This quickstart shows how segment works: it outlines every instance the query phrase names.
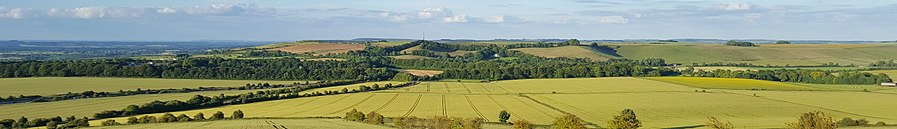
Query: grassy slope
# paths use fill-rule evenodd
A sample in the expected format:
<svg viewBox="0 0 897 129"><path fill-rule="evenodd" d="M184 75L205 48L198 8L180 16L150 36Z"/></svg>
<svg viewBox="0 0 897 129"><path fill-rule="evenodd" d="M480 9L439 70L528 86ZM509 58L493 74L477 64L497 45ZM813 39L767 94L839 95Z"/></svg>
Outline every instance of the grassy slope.
<svg viewBox="0 0 897 129"><path fill-rule="evenodd" d="M758 47L738 47L713 44L609 44L614 47L619 47L616 51L625 58L640 59L656 57L665 58L667 62L688 64L695 63L713 63L717 62L734 63L750 63L758 65L763 65L767 64L776 65L816 65L824 63L831 62L842 64L852 64L863 65L880 60L897 59L897 51L893 51L897 46L893 44L801 44L783 45L765 44Z"/></svg>
<svg viewBox="0 0 897 129"><path fill-rule="evenodd" d="M539 124L547 124L565 112L576 114L586 121L602 125L614 114L626 108L635 110L647 128L678 127L704 124L707 116L715 116L744 128L782 127L784 122L795 120L800 113L818 110L828 112L836 118L846 117L863 118L873 121L897 122L897 118L888 107L896 107L894 98L897 94L883 94L889 92L862 92L833 88L823 88L784 83L749 80L710 80L722 84L754 84L752 85L740 85L760 88L777 87L788 87L784 89L819 89L815 91L763 91L712 89L707 92L693 92L698 88L640 78L579 78L575 79L537 79L502 81L487 83L429 82L406 88L368 93L361 93L272 101L179 112L190 115L200 112L208 114L218 111L230 112L241 108L250 117L294 117L339 116L354 108L363 112L376 111L388 117L407 116L429 117L436 115L444 115L462 117L482 117L494 123L499 111L508 110L512 115L512 120L523 119ZM758 92L759 97L752 96L753 92ZM717 87L732 87L723 85ZM816 99L822 97L826 99Z"/></svg>
<svg viewBox="0 0 897 129"><path fill-rule="evenodd" d="M699 88L712 89L726 89L749 90L823 90L815 88L798 85L771 81L755 80L749 79L727 78L714 78L692 77L653 77L648 79L683 85L695 87Z"/></svg>
<svg viewBox="0 0 897 129"><path fill-rule="evenodd" d="M888 75L893 81L897 81L897 70L877 70L873 71L868 71L871 73L883 73Z"/></svg>
<svg viewBox="0 0 897 129"><path fill-rule="evenodd" d="M274 81L252 80L213 80L191 79L169 79L147 78L105 78L83 77L39 77L35 78L8 78L0 79L0 88L5 89L0 92L0 96L37 95L43 95L60 94L70 92L80 92L89 90L100 91L116 92L120 90L153 89L184 88L194 88L203 86L208 87L214 86L221 87L229 87L242 86L248 83L254 83L286 84L300 81Z"/></svg>
<svg viewBox="0 0 897 129"><path fill-rule="evenodd" d="M601 55L600 53L596 52L585 46L565 46L561 47L541 48L528 48L512 49L517 50L525 53L534 55L539 56L551 58L558 57L583 58L587 58L595 61L604 61L610 59L610 58Z"/></svg>

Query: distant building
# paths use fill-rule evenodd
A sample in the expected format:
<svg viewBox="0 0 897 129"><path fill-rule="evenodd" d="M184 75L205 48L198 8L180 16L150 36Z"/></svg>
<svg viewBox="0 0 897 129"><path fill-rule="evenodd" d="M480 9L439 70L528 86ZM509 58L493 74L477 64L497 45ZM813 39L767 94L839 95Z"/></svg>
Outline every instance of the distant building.
<svg viewBox="0 0 897 129"><path fill-rule="evenodd" d="M897 83L881 83L880 85L882 86L893 87L897 87Z"/></svg>

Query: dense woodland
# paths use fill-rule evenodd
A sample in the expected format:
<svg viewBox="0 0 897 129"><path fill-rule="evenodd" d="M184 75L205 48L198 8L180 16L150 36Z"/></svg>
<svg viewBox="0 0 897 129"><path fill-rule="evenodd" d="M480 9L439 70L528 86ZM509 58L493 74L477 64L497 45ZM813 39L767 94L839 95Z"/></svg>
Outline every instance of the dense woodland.
<svg viewBox="0 0 897 129"><path fill-rule="evenodd" d="M724 44L731 46L741 46L745 47L756 46L754 43L742 41L736 41L732 40L734 41L729 41L726 43Z"/></svg>
<svg viewBox="0 0 897 129"><path fill-rule="evenodd" d="M776 81L787 82L812 83L825 84L877 84L883 82L889 82L892 80L885 74L876 74L854 71L841 71L839 72L823 70L811 70L789 69L782 69L778 70L767 70L745 71L720 70L708 71L693 71L695 72L686 71L688 76L703 77L737 78L741 78Z"/></svg>

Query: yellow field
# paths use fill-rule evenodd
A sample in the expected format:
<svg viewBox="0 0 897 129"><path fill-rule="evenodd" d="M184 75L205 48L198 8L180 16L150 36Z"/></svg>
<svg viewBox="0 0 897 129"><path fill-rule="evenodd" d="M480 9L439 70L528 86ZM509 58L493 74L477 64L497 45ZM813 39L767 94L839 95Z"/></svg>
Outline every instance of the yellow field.
<svg viewBox="0 0 897 129"><path fill-rule="evenodd" d="M529 54L550 58L560 57L579 58L586 58L590 59L594 61L604 61L610 59L610 58L603 56L597 52L594 51L587 47L583 46L565 46L561 47L541 48L528 48L512 49L519 51Z"/></svg>
<svg viewBox="0 0 897 129"><path fill-rule="evenodd" d="M486 83L426 82L414 86L397 89L371 92L270 101L197 110L174 112L174 114L195 114L199 112L209 114L219 111L228 112L239 109L244 111L247 117L327 117L342 116L352 108L364 112L376 111L388 117L408 116L427 117L446 115L456 117L479 117L491 122L497 122L498 111L507 110L512 114L511 120L527 120L537 124L549 124L553 119L566 113L571 113L581 117L587 122L601 125L617 112L624 109L634 109L646 128L663 128L702 125L708 116L712 116L729 121L741 128L770 128L783 127L785 122L794 120L802 113L812 111L824 111L840 119L841 117L862 118L877 122L897 123L897 114L891 113L893 107L897 107L891 98L897 97L897 94L888 94L889 90L883 88L873 92L861 92L848 88L822 88L836 85L804 86L796 84L740 79L717 80L705 78L697 78L719 83L706 92L695 92L698 88L656 80L667 79L649 78L618 78L535 79L502 81ZM734 88L750 87L759 88L779 88L786 91L769 91L729 90L733 87L726 84L754 84L752 85L738 85ZM814 91L788 91L796 89L814 89ZM113 118L122 122L125 118Z"/></svg>
<svg viewBox="0 0 897 129"><path fill-rule="evenodd" d="M749 63L757 65L817 65L830 62L838 63L843 65L848 64L865 65L876 61L893 59L897 59L897 51L893 51L897 46L893 44L790 44L786 45L776 44L763 44L756 47L742 47L728 46L716 44L608 44L612 47L618 47L616 52L624 58L634 59L657 58L663 58L669 63L679 63L683 64L702 63L714 63L718 62L729 63Z"/></svg>
<svg viewBox="0 0 897 129"><path fill-rule="evenodd" d="M715 78L693 77L653 77L649 79L666 82L694 87L710 89L727 89L750 90L823 90L815 88L798 85L771 81L757 80L748 79L730 78Z"/></svg>
<svg viewBox="0 0 897 129"><path fill-rule="evenodd" d="M5 89L0 91L0 96L37 95L43 95L62 94L70 92L81 92L89 90L97 91L116 92L120 90L135 90L139 88L144 89L192 88L203 87L232 87L243 86L248 83L256 84L259 83L282 84L288 84L300 81L274 81L252 80L212 80L190 79L169 79L147 78L106 78L84 77L37 77L35 78L8 78L0 79L0 88Z"/></svg>

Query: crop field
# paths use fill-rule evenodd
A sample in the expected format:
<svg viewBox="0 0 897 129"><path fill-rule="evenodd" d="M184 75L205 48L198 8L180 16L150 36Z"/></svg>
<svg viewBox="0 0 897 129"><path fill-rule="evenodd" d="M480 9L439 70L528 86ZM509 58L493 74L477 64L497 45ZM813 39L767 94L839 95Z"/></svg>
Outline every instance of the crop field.
<svg viewBox="0 0 897 129"><path fill-rule="evenodd" d="M763 44L757 47L739 47L714 44L608 44L612 47L617 47L617 53L625 58L635 59L656 58L663 58L669 63L679 63L683 64L702 63L714 63L718 62L731 63L751 63L757 65L818 65L824 63L832 62L840 64L850 64L863 65L882 60L897 59L897 51L893 51L897 46L892 44L802 44L780 45Z"/></svg>
<svg viewBox="0 0 897 129"><path fill-rule="evenodd" d="M116 92L120 90L153 89L184 88L209 87L231 87L242 86L249 83L255 84L259 83L282 84L287 84L300 81L274 81L252 80L213 80L191 79L165 79L143 78L105 78L83 77L38 77L36 78L8 78L0 79L0 87L5 89L0 91L0 96L39 95L43 95L62 94L70 92L81 92L89 90L98 91Z"/></svg>
<svg viewBox="0 0 897 129"><path fill-rule="evenodd" d="M726 89L749 90L822 90L818 89L804 86L778 82L761 80L744 79L732 78L713 78L691 77L654 77L649 79L683 85L701 88L710 89Z"/></svg>
<svg viewBox="0 0 897 129"><path fill-rule="evenodd" d="M805 86L797 84L740 79L727 79L721 80L702 78L693 78L701 81L696 81L678 78L623 78L534 79L501 81L485 83L457 82L425 82L414 86L397 89L369 92L272 101L177 112L172 113L192 115L201 112L209 114L222 110L226 115L235 110L243 110L248 118L280 117L285 118L318 117L329 117L342 116L353 108L365 113L375 111L387 117L412 116L421 117L443 116L483 118L490 122L496 122L498 114L501 110L508 110L512 115L511 120L525 120L542 125L549 124L553 119L566 113L572 113L591 123L599 126L623 109L634 109L647 128L657 128L680 127L702 125L710 115L731 122L741 128L764 128L783 127L785 122L793 121L802 113L812 111L824 111L839 119L843 117L864 118L874 122L881 121L897 124L897 114L891 113L894 102L890 98L897 97L890 89L876 89L870 93L854 90L863 87L845 88L827 88L841 85L819 85ZM701 89L693 84L717 84L706 87L705 92L695 92ZM730 89L761 89L763 87L770 91L736 90ZM668 83L670 79L684 84ZM126 118L111 118L122 122Z"/></svg>
<svg viewBox="0 0 897 129"><path fill-rule="evenodd" d="M359 129L390 129L389 127L366 124L363 123L346 121L341 119L242 119L240 120L223 120L217 121L195 122L168 123L156 124L139 124L135 125L113 126L92 127L88 129L248 129L246 128L253 129L348 129L352 128Z"/></svg>
<svg viewBox="0 0 897 129"><path fill-rule="evenodd" d="M362 50L366 47L361 44L334 44L314 43L308 43L304 44L298 44L290 46L275 48L271 50L276 50L293 53L311 53L317 55L324 55L330 53L345 53L349 51L356 50Z"/></svg>
<svg viewBox="0 0 897 129"><path fill-rule="evenodd" d="M176 100L185 100L197 95L211 96L220 94L231 95L252 92L256 90L232 90L228 91L217 91L197 92L187 93L165 94L156 94L140 95L116 97L111 97L69 100L62 101L44 102L28 103L6 104L0 105L0 119L12 119L22 117L22 116L30 118L43 118L59 116L79 116L77 117L85 116L89 117L96 113L106 110L119 110L128 105L134 104L137 105L157 100L161 101Z"/></svg>
<svg viewBox="0 0 897 129"><path fill-rule="evenodd" d="M515 50L520 51L525 53L543 57L554 58L558 57L581 58L586 58L590 59L594 61L603 61L611 59L599 53L590 49L590 48L583 46L564 46L562 47L540 48L530 48L512 49Z"/></svg>
<svg viewBox="0 0 897 129"><path fill-rule="evenodd" d="M882 73L886 74L890 77L892 81L897 81L897 70L877 70L873 71L869 71L867 72L874 73Z"/></svg>
<svg viewBox="0 0 897 129"><path fill-rule="evenodd" d="M390 56L391 58L400 59L432 59L432 57L421 56L413 55L401 55L397 56Z"/></svg>
<svg viewBox="0 0 897 129"><path fill-rule="evenodd" d="M400 72L407 73L417 76L433 76L438 75L443 73L443 71L428 70L424 70L406 69L392 69Z"/></svg>

